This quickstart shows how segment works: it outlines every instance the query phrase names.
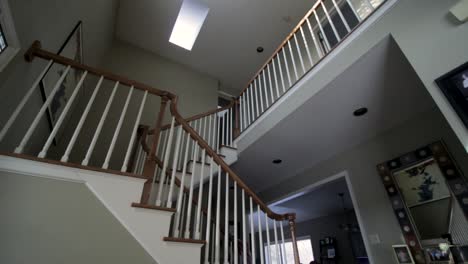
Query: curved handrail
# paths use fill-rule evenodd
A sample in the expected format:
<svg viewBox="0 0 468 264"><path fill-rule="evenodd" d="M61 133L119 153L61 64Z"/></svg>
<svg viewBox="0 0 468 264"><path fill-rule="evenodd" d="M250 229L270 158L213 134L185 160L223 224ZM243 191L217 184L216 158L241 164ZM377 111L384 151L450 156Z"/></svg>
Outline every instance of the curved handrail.
<svg viewBox="0 0 468 264"><path fill-rule="evenodd" d="M187 122L180 114L177 108L178 96L167 91L156 89L150 86L137 81L126 78L106 71L82 64L76 61L47 51L42 49L40 42L36 39L23 57L30 63L36 56L48 60L52 60L57 63L64 65L68 65L73 67L99 76L103 76L108 79L130 86L135 88L170 100L170 109L171 113L175 119L190 136L194 140L198 143L201 148L205 149L206 153L226 172L233 181L237 182L238 186L244 190L248 196L249 196L259 205L261 210L267 214L271 219L278 220L295 220L295 213L279 214L272 211L241 179L208 144Z"/></svg>

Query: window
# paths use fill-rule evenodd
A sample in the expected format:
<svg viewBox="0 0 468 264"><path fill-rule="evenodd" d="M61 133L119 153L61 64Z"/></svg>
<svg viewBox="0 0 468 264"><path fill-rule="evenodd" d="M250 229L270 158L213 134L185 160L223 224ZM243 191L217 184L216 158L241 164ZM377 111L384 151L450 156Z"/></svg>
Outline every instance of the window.
<svg viewBox="0 0 468 264"><path fill-rule="evenodd" d="M12 59L13 59L20 49L18 38L15 29L13 21L8 3L8 0L0 0L0 72L4 70L4 69Z"/></svg>
<svg viewBox="0 0 468 264"><path fill-rule="evenodd" d="M310 238L302 238L297 241L299 256L302 263L309 263L314 260L314 256L311 242ZM276 244L270 244L270 251L268 251L268 245L265 245L265 252L267 263L277 264L282 263L278 258L282 258L283 251L283 247L281 244L277 246ZM284 246L285 252L284 256L286 260L286 263L294 263L294 254L293 252L292 241L287 241ZM269 254L271 254L271 260L268 258ZM277 248L280 248L278 253Z"/></svg>

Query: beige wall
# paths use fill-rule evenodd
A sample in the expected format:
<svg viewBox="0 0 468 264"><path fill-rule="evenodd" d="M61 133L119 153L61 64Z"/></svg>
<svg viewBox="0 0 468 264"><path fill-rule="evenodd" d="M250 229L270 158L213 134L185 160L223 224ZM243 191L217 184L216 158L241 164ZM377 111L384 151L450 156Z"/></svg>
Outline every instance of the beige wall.
<svg viewBox="0 0 468 264"><path fill-rule="evenodd" d="M153 259L118 221L89 190L84 184L53 180L43 178L0 172L0 207L2 211L0 219L0 263L17 264L29 263L46 264L60 264L64 263L77 264L89 263L116 264L132 263L147 264L155 263Z"/></svg>
<svg viewBox="0 0 468 264"><path fill-rule="evenodd" d="M432 142L443 139L465 175L468 175L468 156L440 112L434 109L384 133L352 149L347 151L304 171L293 177L261 193L260 196L266 201L271 201L336 174L346 170L349 174L349 178L351 185L350 192L354 193L357 215L362 221L362 229L365 235L377 234L382 242L378 244L370 245L370 254L375 264L393 264L393 257L391 249L391 245L404 243L399 226L386 193L375 166L380 163L416 149Z"/></svg>
<svg viewBox="0 0 468 264"><path fill-rule="evenodd" d="M21 50L10 64L0 74L0 128L4 125L37 76L45 65L45 60L37 59L32 63L24 62L23 55L34 40L40 40L44 49L56 52L79 20L83 20L84 44L84 59L87 64L98 65L102 60L104 53L110 47L113 37L113 30L118 1L114 0L93 1L89 0L76 1L70 0L57 1L53 0L30 1L24 0L10 0L9 3L17 33L21 44ZM12 151L19 142L25 131L42 104L42 99L38 88L16 122L4 141L0 143L0 149L4 151ZM45 140L45 136L50 132L46 119L42 119L37 131L33 136L34 142L27 147L27 152L37 154Z"/></svg>

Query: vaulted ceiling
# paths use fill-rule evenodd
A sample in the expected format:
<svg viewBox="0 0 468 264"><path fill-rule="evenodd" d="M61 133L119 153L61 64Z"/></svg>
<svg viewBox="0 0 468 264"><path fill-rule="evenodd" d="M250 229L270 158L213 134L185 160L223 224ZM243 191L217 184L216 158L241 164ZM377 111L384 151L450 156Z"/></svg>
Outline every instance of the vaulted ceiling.
<svg viewBox="0 0 468 264"><path fill-rule="evenodd" d="M202 0L210 9L209 13L192 50L188 51L173 44L168 41L183 0L141 0L135 1L121 0L116 23L116 35L118 39L190 67L198 71L209 75L219 80L224 90L237 94L279 45L305 14L312 6L315 1L299 0L288 1L280 0L257 0L253 1L245 0ZM256 53L257 46L265 47L263 53Z"/></svg>

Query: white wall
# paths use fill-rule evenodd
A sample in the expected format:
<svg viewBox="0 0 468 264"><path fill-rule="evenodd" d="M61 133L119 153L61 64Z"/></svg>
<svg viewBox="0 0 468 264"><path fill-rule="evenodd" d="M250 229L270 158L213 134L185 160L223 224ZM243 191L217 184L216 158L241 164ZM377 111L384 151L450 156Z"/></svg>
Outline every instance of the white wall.
<svg viewBox="0 0 468 264"><path fill-rule="evenodd" d="M120 223L89 190L84 184L71 182L54 180L5 172L0 172L0 206L2 210L2 216L0 220L0 263L18 264L23 263L53 264L66 263L104 263L112 264L137 263L156 263L153 259Z"/></svg>
<svg viewBox="0 0 468 264"><path fill-rule="evenodd" d="M359 211L358 218L362 219L362 229L365 235L378 234L381 240L380 244L371 245L369 253L376 264L393 264L393 257L391 249L391 245L403 243L400 228L382 183L376 169L376 165L435 141L442 139L446 142L449 150L464 173L468 175L468 156L442 115L438 110L432 110L384 133L352 149L347 151L304 171L289 179L259 194L266 201L271 201L336 174L344 171L348 172L351 185L350 192L354 193L356 200L354 205Z"/></svg>
<svg viewBox="0 0 468 264"><path fill-rule="evenodd" d="M0 75L0 128L4 125L21 99L29 88L34 80L45 65L45 60L37 59L32 63L27 63L23 58L23 54L30 46L34 40L40 40L44 49L56 52L79 20L83 20L84 40L84 59L87 64L98 65L102 60L105 51L110 47L113 37L113 30L118 1L114 0L93 1L89 0L78 1L68 0L57 1L53 0L30 1L26 0L10 0L9 3L17 33L21 44L21 50L13 60ZM27 127L42 104L42 99L38 88L23 111L7 137L0 145L1 150L11 151L17 146ZM35 143L28 145L27 152L37 153L44 138L50 131L45 117L41 122L37 133L33 134Z"/></svg>

